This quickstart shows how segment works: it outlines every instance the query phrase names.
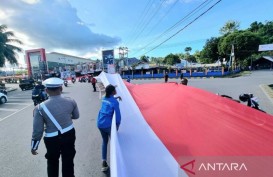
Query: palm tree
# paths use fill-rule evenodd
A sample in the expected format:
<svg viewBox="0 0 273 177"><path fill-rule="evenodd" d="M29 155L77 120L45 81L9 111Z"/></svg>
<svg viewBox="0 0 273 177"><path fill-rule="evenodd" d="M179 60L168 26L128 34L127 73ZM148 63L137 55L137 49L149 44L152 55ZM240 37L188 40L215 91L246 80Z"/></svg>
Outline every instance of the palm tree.
<svg viewBox="0 0 273 177"><path fill-rule="evenodd" d="M11 31L5 31L7 30L7 26L5 25L0 25L0 67L4 66L6 60L10 62L9 63L13 64L17 64L17 57L16 59L17 53L15 52L22 52L22 49L13 45L9 44L12 43L16 43L21 44L23 43L19 40L14 38L15 36L13 32Z"/></svg>

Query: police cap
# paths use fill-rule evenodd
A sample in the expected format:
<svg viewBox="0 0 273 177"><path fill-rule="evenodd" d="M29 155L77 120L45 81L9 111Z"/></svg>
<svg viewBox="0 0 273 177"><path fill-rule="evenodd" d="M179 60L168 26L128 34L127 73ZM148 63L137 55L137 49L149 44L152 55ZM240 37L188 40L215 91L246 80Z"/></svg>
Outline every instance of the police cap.
<svg viewBox="0 0 273 177"><path fill-rule="evenodd" d="M64 81L62 79L55 77L51 77L53 78L46 79L44 82L45 87L48 88L57 88L62 86Z"/></svg>

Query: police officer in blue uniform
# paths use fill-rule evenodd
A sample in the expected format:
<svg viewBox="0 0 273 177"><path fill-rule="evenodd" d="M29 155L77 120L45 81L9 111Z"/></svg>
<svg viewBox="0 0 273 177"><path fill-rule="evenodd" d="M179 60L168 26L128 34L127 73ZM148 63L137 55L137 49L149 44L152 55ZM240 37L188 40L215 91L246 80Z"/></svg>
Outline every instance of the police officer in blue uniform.
<svg viewBox="0 0 273 177"><path fill-rule="evenodd" d="M77 104L74 100L70 98L66 98L61 96L62 90L63 80L58 78L50 78L44 81L44 82L49 99L42 103L36 106L33 113L34 117L33 124L33 131L32 136L31 151L33 155L38 155L37 150L44 131L45 133L44 137L44 141L47 151L45 157L47 160L47 167L48 177L58 177L59 173L59 161L60 155L62 158L62 173L63 177L74 177L74 158L76 153L75 146L75 130L73 124L72 119L79 119L79 113Z"/></svg>

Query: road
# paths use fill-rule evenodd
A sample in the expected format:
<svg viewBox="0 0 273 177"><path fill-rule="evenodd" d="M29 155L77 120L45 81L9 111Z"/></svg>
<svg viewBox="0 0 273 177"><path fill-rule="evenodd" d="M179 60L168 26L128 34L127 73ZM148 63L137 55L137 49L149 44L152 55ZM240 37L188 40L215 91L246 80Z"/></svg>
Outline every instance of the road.
<svg viewBox="0 0 273 177"><path fill-rule="evenodd" d="M45 147L43 142L40 143L37 156L30 155L30 147L32 128L32 112L34 108L31 98L31 91L24 91L18 90L8 93L9 100L8 104L0 105L0 177L46 177L46 161L44 157L45 151ZM78 104L81 119L74 121L77 136L76 145L77 153L75 159L75 176L80 177L105 177L110 175L100 172L101 162L100 156L101 138L96 126L96 120L98 111L100 107L99 92L92 92L91 84L78 82L75 84L69 83L68 87L65 87L63 95L74 98ZM269 113L273 115L273 103L264 93L260 87L261 84L273 84L273 71L258 71L246 76L235 78L196 79L190 79L188 85L204 89L213 93L217 93L229 95L237 99L240 93L252 93L259 98L262 108ZM132 80L132 83L139 84L148 83L163 82L163 79L158 80ZM171 79L170 82L179 82L175 79Z"/></svg>
<svg viewBox="0 0 273 177"><path fill-rule="evenodd" d="M46 161L44 157L45 151L45 147L43 142L41 142L38 151L39 155L35 156L31 155L30 150L30 146L32 130L32 114L34 107L31 98L31 91L24 91L19 90L8 93L9 103L4 105L0 105L0 166L0 177L46 177ZM96 119L100 105L99 94L98 92L92 92L91 84L85 83L77 83L75 84L69 83L69 86L64 88L63 96L68 96L74 98L78 104L80 115L80 119L74 121L77 139L76 142L76 149L77 153L75 159L75 176L89 177L102 177L109 176L109 174L105 174L100 171L101 163L100 149L101 145L101 138L99 132L96 127Z"/></svg>
<svg viewBox="0 0 273 177"><path fill-rule="evenodd" d="M241 77L231 78L215 78L197 79L193 78L189 79L188 86L197 87L215 94L219 93L220 94L231 96L235 99L239 99L239 95L243 93L253 93L257 97L258 97L261 108L273 116L273 98L269 99L260 87L264 84L266 85L273 84L273 71L265 70L262 71L255 71L250 74ZM149 83L155 83L164 82L163 79L156 79L152 80L132 80L132 83L136 84ZM169 79L169 82L175 82L180 83L179 79ZM241 104L246 104L245 102Z"/></svg>

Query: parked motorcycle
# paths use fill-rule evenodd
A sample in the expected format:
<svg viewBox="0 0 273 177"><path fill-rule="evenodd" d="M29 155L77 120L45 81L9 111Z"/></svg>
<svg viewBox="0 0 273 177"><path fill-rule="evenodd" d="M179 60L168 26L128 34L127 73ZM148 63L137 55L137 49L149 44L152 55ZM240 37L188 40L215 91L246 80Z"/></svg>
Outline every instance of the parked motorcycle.
<svg viewBox="0 0 273 177"><path fill-rule="evenodd" d="M256 96L255 98L253 94L241 94L239 97L239 99L243 102L247 102L247 106L251 107L252 108L256 109L260 111L264 112L266 112L262 110L259 106L258 102L258 98Z"/></svg>
<svg viewBox="0 0 273 177"><path fill-rule="evenodd" d="M35 87L32 92L32 99L34 103L34 107L35 106L38 104L39 104L48 99L48 95L45 93L44 92L45 96L43 96L43 94L44 90L39 89L35 89Z"/></svg>

